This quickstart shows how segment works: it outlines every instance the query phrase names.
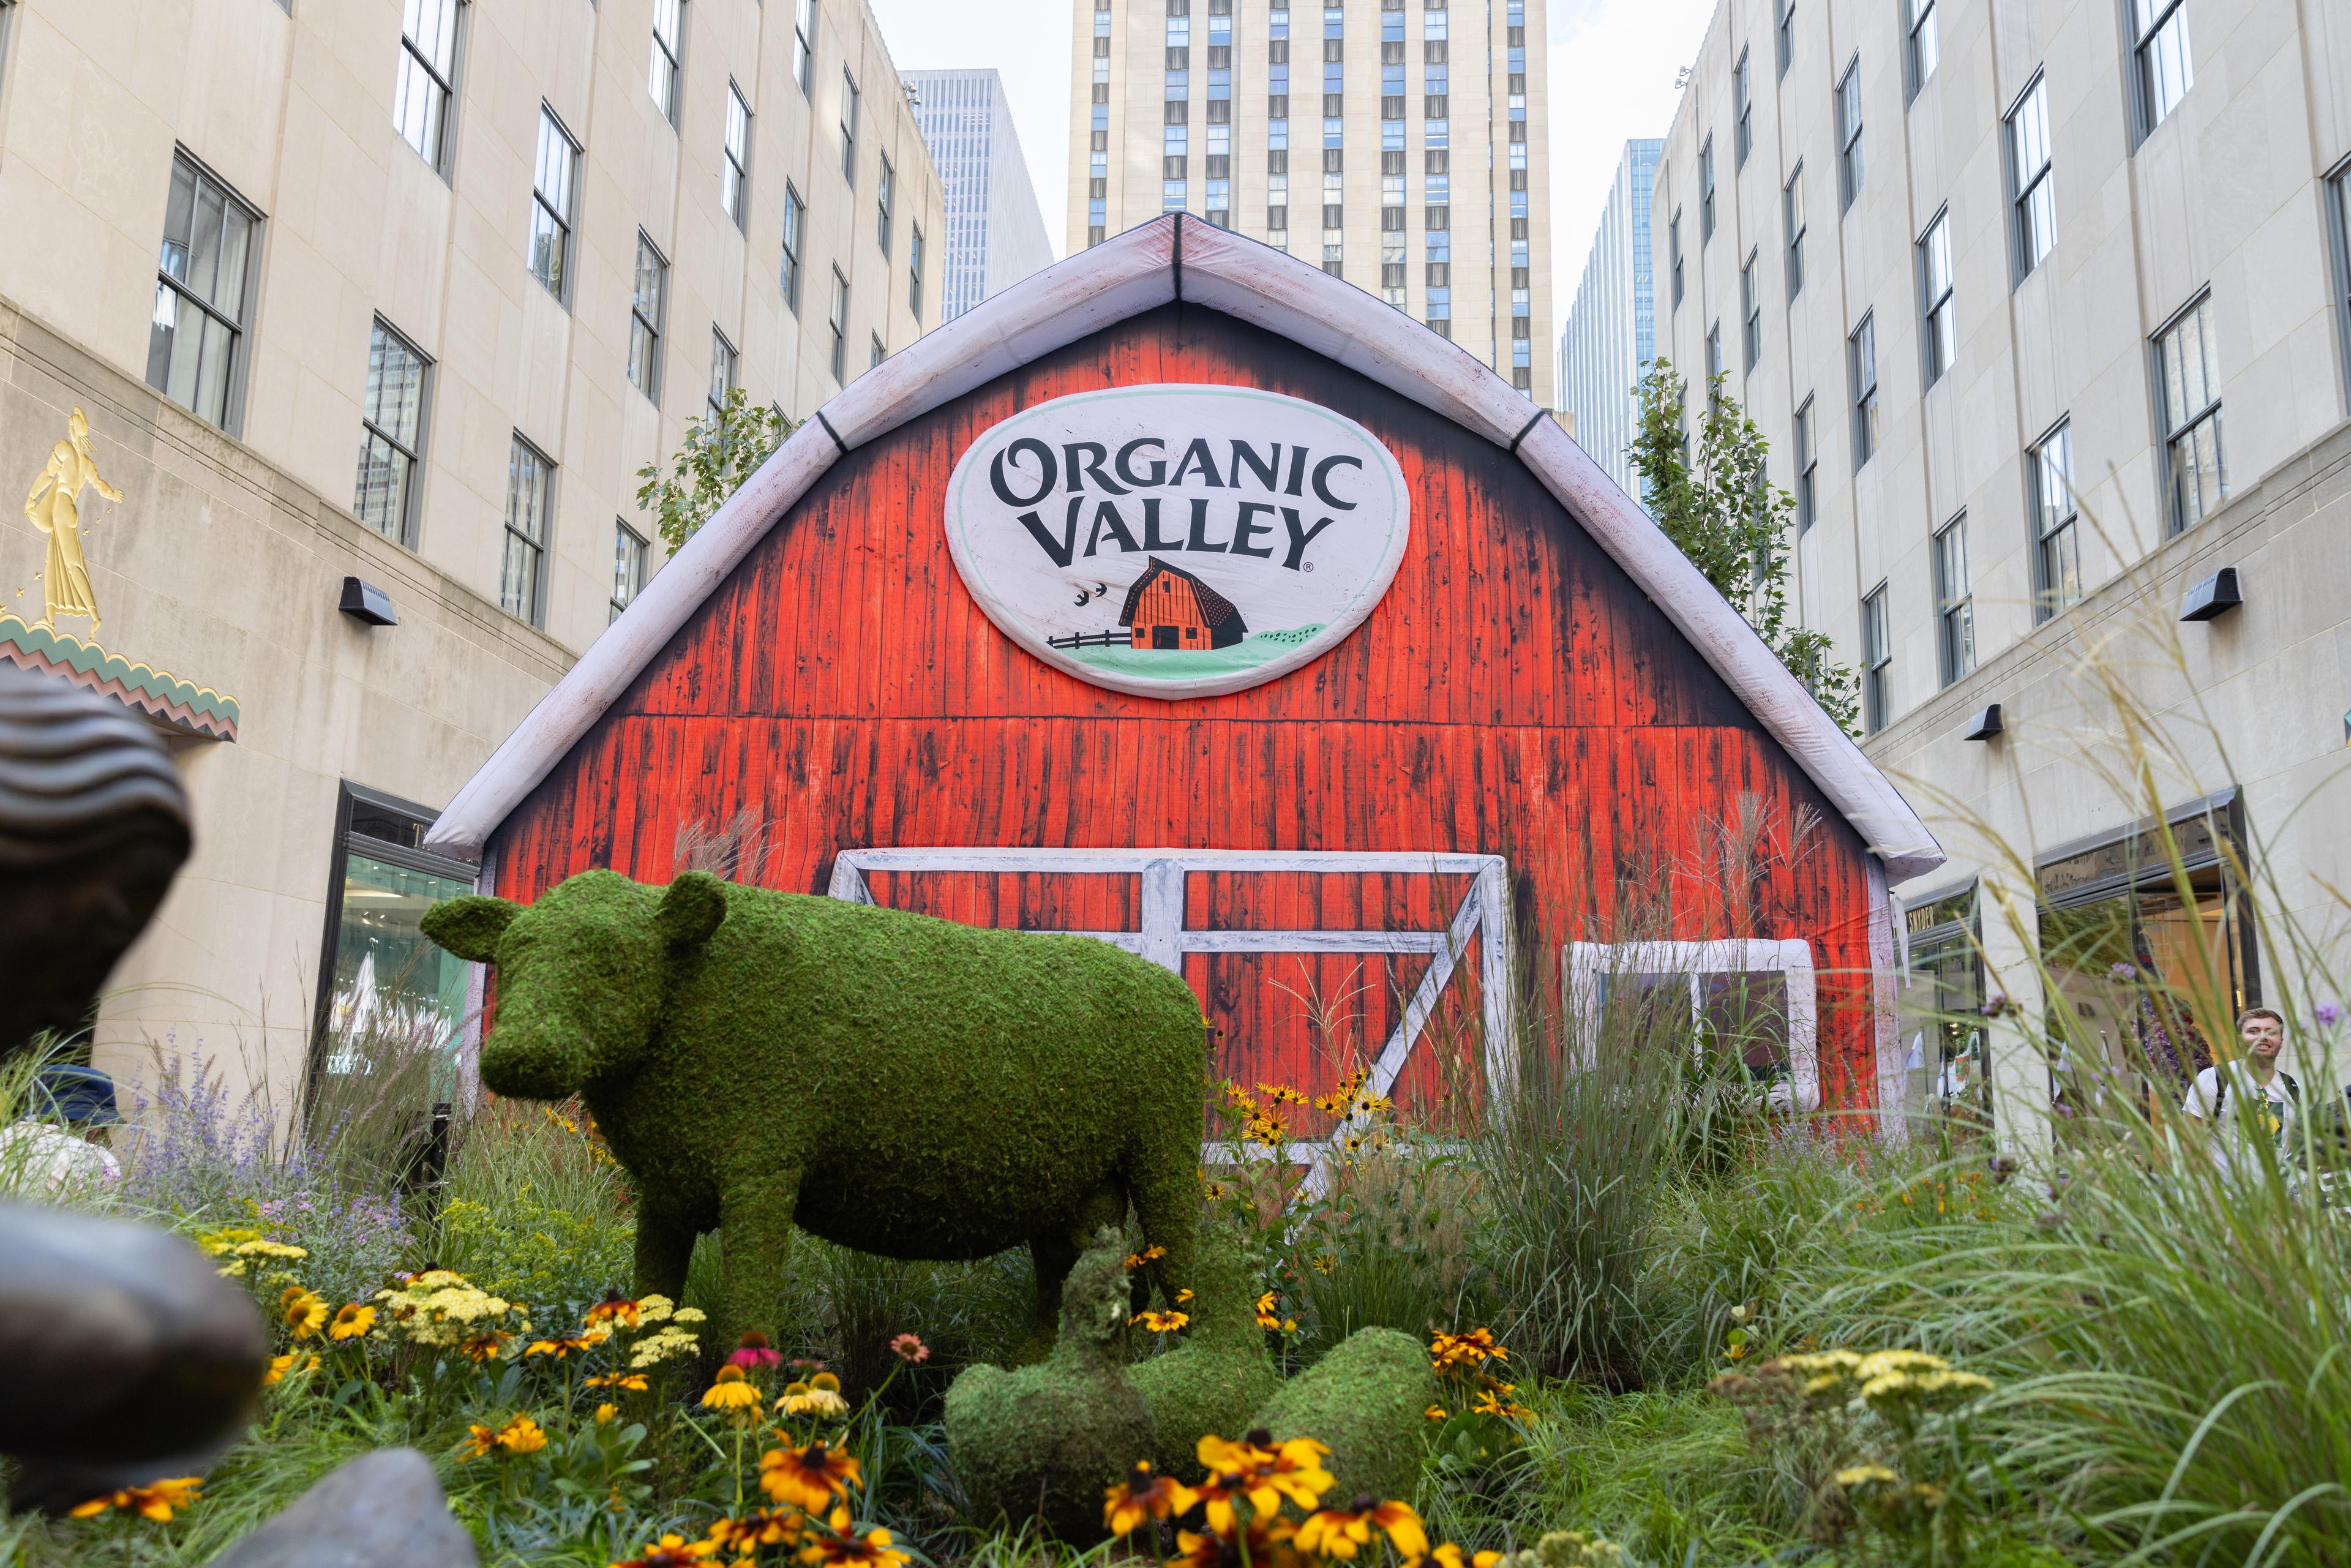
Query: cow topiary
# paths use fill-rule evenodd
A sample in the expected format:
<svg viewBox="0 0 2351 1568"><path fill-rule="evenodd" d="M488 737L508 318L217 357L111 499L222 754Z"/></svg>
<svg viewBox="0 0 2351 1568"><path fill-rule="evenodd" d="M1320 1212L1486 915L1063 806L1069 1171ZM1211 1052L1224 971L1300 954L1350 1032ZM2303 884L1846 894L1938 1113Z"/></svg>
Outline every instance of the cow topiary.
<svg viewBox="0 0 2351 1568"><path fill-rule="evenodd" d="M1035 1266L1039 1326L1050 1335L1064 1277L1098 1227L1123 1223L1131 1204L1149 1244L1164 1249L1148 1278L1171 1302L1191 1270L1207 1063L1202 1009L1178 976L1094 938L984 929L843 901L735 885L695 871L662 889L595 870L568 879L528 907L486 895L448 900L423 916L424 934L453 955L497 968L496 1014L480 1057L480 1080L496 1092L528 1099L582 1098L638 1190L635 1290L678 1297L697 1234L722 1231L721 1326L771 1329L793 1226L852 1249L903 1259L971 1260L1026 1243Z"/></svg>

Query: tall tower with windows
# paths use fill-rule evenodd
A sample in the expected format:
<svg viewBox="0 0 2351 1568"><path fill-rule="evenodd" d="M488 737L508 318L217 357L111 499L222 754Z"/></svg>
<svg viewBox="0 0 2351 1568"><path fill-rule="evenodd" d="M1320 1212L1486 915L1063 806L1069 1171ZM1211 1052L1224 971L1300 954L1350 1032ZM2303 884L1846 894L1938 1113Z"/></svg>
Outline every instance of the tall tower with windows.
<svg viewBox="0 0 2351 1568"><path fill-rule="evenodd" d="M1374 292L1489 363L1544 408L1555 402L1552 342L1542 5L1521 0L1353 0L1294 10L1280 0L1075 0L1069 240L1072 252L1165 212L1181 211L1276 246Z"/></svg>

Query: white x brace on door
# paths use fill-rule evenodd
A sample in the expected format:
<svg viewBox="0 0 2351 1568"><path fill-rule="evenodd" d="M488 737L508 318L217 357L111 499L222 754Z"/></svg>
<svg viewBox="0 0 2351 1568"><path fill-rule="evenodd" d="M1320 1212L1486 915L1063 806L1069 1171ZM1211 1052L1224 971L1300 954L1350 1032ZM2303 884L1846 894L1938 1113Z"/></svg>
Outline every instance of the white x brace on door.
<svg viewBox="0 0 2351 1568"><path fill-rule="evenodd" d="M833 898L872 904L866 873L973 873L987 874L1112 875L1139 877L1139 929L1073 932L1112 943L1182 975L1186 954L1426 954L1430 962L1373 1063L1368 1088L1377 1095L1390 1092L1474 936L1479 939L1479 980L1487 1089L1498 1098L1506 1093L1513 1071L1511 947L1506 861L1486 854L1349 852L892 847L839 851L828 891ZM1186 877L1192 873L1425 875L1468 875L1468 889L1444 930L1199 929L1185 925ZM1301 1152L1327 1155L1323 1145L1299 1145Z"/></svg>

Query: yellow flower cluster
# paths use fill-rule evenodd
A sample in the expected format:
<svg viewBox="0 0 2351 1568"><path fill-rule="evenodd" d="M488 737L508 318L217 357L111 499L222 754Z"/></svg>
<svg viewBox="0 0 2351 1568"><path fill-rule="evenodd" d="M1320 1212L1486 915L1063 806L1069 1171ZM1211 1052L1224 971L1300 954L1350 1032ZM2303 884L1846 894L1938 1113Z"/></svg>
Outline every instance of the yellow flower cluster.
<svg viewBox="0 0 2351 1568"><path fill-rule="evenodd" d="M1258 1324L1261 1329L1280 1332L1286 1334L1296 1333L1299 1325L1295 1319L1283 1317L1279 1311L1277 1294L1269 1290L1259 1297L1255 1305L1255 1314Z"/></svg>
<svg viewBox="0 0 2351 1568"><path fill-rule="evenodd" d="M1178 1528L1178 1554L1166 1568L1228 1568L1238 1560L1258 1568L1299 1568L1311 1562L1351 1563L1391 1548L1404 1568L1470 1568L1459 1548L1449 1542L1432 1548L1420 1517L1404 1501L1361 1497L1340 1508L1320 1506L1336 1479L1322 1465L1329 1448L1310 1437L1275 1443L1261 1430L1237 1441L1211 1435L1201 1438L1195 1452L1207 1475L1198 1487L1185 1486L1140 1461L1128 1479L1105 1490L1104 1524L1114 1535L1128 1536L1155 1521L1183 1521L1197 1511L1200 1530ZM1499 1554L1480 1552L1471 1561L1475 1568L1492 1568ZM1287 1516L1285 1507L1303 1514L1302 1521Z"/></svg>
<svg viewBox="0 0 2351 1568"><path fill-rule="evenodd" d="M1782 1356L1765 1368L1800 1378L1803 1394L1819 1404L1858 1400L1877 1411L1956 1408L1993 1391L1996 1385L1986 1376L1952 1368L1947 1359L1926 1353L1899 1349L1864 1354L1844 1350Z"/></svg>
<svg viewBox="0 0 2351 1568"><path fill-rule="evenodd" d="M840 1379L831 1372L820 1372L806 1382L796 1381L786 1385L774 1407L786 1417L806 1416L824 1419L838 1419L850 1415L850 1408L841 1391Z"/></svg>
<svg viewBox="0 0 2351 1568"><path fill-rule="evenodd" d="M270 1239L259 1230L241 1228L223 1228L193 1238L198 1248L209 1256L225 1260L217 1271L225 1277L243 1277L269 1262L289 1262L308 1258L308 1249Z"/></svg>
<svg viewBox="0 0 2351 1568"><path fill-rule="evenodd" d="M184 1511L200 1500L202 1479L193 1476L156 1480L143 1485L126 1488L88 1500L70 1509L69 1518L89 1519L110 1511L121 1511L157 1522L169 1522L175 1510Z"/></svg>
<svg viewBox="0 0 2351 1568"><path fill-rule="evenodd" d="M668 1361L695 1354L698 1345L698 1335L679 1324L688 1322L700 1322L703 1314L694 1309L682 1309L674 1321L637 1341L631 1350L630 1369L641 1372Z"/></svg>
<svg viewBox="0 0 2351 1568"><path fill-rule="evenodd" d="M459 1458L473 1459L494 1455L502 1458L519 1457L544 1449L548 1439L544 1429L528 1415L517 1415L497 1428L476 1423L469 1426L469 1438L460 1448Z"/></svg>
<svg viewBox="0 0 2351 1568"><path fill-rule="evenodd" d="M1629 1568L1630 1559L1621 1547L1598 1535L1589 1536L1576 1531L1545 1532L1533 1546L1510 1554L1479 1553L1480 1568Z"/></svg>
<svg viewBox="0 0 2351 1568"><path fill-rule="evenodd" d="M377 1291L376 1298L398 1332L413 1344L446 1348L468 1347L496 1327L496 1322L514 1311L513 1304L471 1285L462 1276L447 1270L433 1270L413 1276L399 1286Z"/></svg>
<svg viewBox="0 0 2351 1568"><path fill-rule="evenodd" d="M1497 1342L1489 1328L1480 1327L1461 1333L1437 1332L1429 1343L1433 1369L1440 1378L1466 1389L1474 1388L1471 1412L1508 1419L1530 1419L1533 1412L1511 1399L1516 1385L1499 1380L1489 1368L1491 1364L1508 1362L1510 1352ZM1443 1415L1433 1415L1431 1419L1444 1419Z"/></svg>

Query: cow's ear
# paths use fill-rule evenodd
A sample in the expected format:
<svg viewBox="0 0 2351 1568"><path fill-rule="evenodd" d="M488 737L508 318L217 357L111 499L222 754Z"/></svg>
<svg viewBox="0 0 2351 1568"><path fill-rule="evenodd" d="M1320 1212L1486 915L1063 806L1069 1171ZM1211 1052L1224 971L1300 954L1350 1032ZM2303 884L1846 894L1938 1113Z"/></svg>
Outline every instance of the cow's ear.
<svg viewBox="0 0 2351 1568"><path fill-rule="evenodd" d="M726 907L723 883L704 870L680 873L665 892L655 921L663 936L673 947L696 947L707 940L725 918Z"/></svg>
<svg viewBox="0 0 2351 1568"><path fill-rule="evenodd" d="M426 912L419 924L424 936L453 955L471 962L485 963L492 961L498 940L523 907L505 898L483 895L468 895L443 902Z"/></svg>

